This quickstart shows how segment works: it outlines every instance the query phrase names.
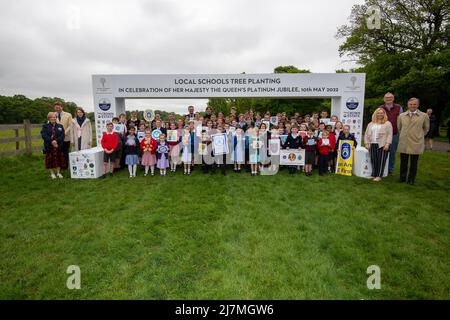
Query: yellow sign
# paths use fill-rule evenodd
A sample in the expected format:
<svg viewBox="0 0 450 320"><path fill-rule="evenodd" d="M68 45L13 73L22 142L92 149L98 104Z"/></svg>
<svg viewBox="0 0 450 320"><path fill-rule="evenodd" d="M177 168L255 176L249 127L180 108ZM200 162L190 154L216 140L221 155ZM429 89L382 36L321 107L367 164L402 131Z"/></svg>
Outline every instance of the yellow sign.
<svg viewBox="0 0 450 320"><path fill-rule="evenodd" d="M339 150L337 160L336 173L341 175L350 176L352 175L353 162L354 152L354 142L350 140L340 140L339 146Z"/></svg>

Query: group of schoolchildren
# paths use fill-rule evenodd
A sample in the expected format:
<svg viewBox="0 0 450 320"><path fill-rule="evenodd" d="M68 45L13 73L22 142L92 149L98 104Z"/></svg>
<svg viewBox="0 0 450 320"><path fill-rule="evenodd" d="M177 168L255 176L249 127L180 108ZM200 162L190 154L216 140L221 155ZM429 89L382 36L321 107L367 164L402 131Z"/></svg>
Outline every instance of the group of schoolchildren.
<svg viewBox="0 0 450 320"><path fill-rule="evenodd" d="M154 175L157 168L161 176L165 176L169 167L171 172L176 172L177 166L182 165L185 175L190 175L196 165L201 166L204 173L215 174L217 167L224 176L228 164L235 172L240 173L243 167L255 177L263 168L270 168L274 164L270 162L271 152L268 148L272 139L280 139L280 149L305 149L305 166L288 166L289 175L302 170L306 176L311 176L314 167L318 168L319 176L335 170L338 147L340 140L353 140L355 148L357 143L348 125L343 125L336 116L327 117L327 111L322 111L320 119L318 113L302 117L297 113L290 118L284 113L278 113L274 119L268 111L262 116L257 112L250 111L237 115L235 107L231 109L231 114L227 116L220 112L215 116L208 105L205 115L193 112L191 106L186 117L175 120L173 112L165 122L158 113L153 121L138 120L136 111L131 113L131 118L127 120L125 113L107 123L101 142L104 151L104 173L108 172L112 173L122 167L127 166L130 178L136 177L137 167L141 164L145 177L149 174ZM226 138L225 150L217 154L212 142L214 135L222 135ZM168 142L167 132L176 132Z"/></svg>

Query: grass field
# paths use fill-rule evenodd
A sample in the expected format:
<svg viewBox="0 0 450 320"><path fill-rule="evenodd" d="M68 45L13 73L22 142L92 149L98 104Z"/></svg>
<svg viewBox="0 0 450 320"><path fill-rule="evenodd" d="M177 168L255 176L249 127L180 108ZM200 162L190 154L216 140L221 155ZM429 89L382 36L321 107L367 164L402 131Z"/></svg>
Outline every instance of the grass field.
<svg viewBox="0 0 450 320"><path fill-rule="evenodd" d="M110 178L95 180L51 180L44 168L42 155L0 158L0 299L295 299L450 299L450 293L450 157L448 153L428 152L419 160L419 173L415 187L397 183L398 176L390 177L378 183L355 177L287 175L286 169L275 176L254 176L229 172L227 176L205 176L197 170L190 176L183 176L181 171L164 177L143 177L139 170L137 179L130 180L124 170ZM68 265L78 265L81 269L81 290L68 290L66 286ZM368 290L366 269L370 264L381 267L381 290Z"/></svg>

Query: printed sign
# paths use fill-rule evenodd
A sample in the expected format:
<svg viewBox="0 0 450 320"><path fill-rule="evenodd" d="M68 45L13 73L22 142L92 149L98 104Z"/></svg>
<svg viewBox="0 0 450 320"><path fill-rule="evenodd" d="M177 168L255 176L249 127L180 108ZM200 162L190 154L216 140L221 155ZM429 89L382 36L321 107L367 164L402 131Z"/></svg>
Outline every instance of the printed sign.
<svg viewBox="0 0 450 320"><path fill-rule="evenodd" d="M294 165L292 166L299 165L304 165L305 163L305 151L304 149L298 150L291 150L293 149L288 150L282 149L284 150L280 150L280 165Z"/></svg>

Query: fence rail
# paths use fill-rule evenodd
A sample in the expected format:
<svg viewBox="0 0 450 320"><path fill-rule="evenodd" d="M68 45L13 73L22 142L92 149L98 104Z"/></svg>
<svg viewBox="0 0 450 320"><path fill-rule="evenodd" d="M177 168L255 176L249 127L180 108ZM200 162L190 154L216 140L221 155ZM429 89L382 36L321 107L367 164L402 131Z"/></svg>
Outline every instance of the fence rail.
<svg viewBox="0 0 450 320"><path fill-rule="evenodd" d="M41 135L32 135L31 130L33 128L39 128L43 126L40 124L31 124L29 120L24 120L23 124L10 124L0 125L0 131L10 130L14 130L14 137L0 138L0 144L11 143L15 143L15 149L11 150L4 151L0 151L0 156L10 156L22 154L26 154L30 155L34 152L41 151L43 147L39 146L32 146L32 141L41 139ZM20 148L20 142L24 142L24 148ZM24 134L23 136L20 136L20 130L23 130Z"/></svg>

